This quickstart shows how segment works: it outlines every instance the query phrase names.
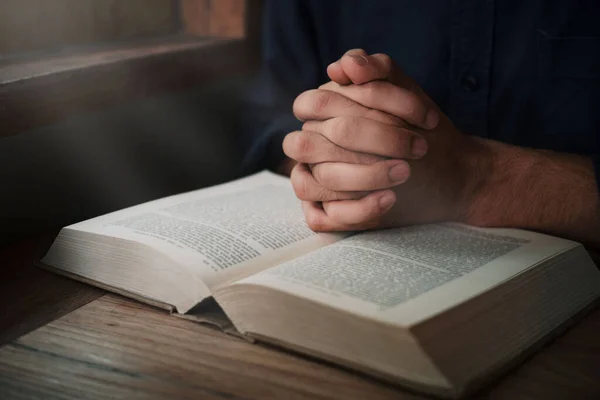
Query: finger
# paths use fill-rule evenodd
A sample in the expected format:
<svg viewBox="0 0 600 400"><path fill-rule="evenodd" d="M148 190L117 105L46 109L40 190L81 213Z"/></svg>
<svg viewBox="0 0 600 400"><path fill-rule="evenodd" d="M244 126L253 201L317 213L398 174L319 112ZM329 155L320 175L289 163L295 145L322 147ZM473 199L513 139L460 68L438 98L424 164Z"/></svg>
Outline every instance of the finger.
<svg viewBox="0 0 600 400"><path fill-rule="evenodd" d="M341 85L346 85L352 83L351 79L347 76L342 66L339 61L330 64L327 68L327 73L330 79L335 82Z"/></svg>
<svg viewBox="0 0 600 400"><path fill-rule="evenodd" d="M293 110L295 117L302 121L313 120L326 120L334 117L345 116L359 116L387 124L395 125L403 123L401 119L378 110L371 109L360 104L339 93L333 91L315 89L304 92L297 97L293 105ZM339 87L337 83L332 83Z"/></svg>
<svg viewBox="0 0 600 400"><path fill-rule="evenodd" d="M319 90L325 92L327 91L342 95L351 100L367 108L379 110L397 117L412 125L427 129L434 129L439 124L439 114L435 107L431 106L428 101L421 96L409 90L384 81L373 81L360 85L350 85L342 86L334 82L330 82L321 86ZM320 94L322 102L335 97L331 95L328 96Z"/></svg>
<svg viewBox="0 0 600 400"><path fill-rule="evenodd" d="M385 80L390 77L392 70L392 61L390 57L384 54L362 55L351 53L346 53L341 59L339 63L342 69L342 72L352 83L360 85L375 80Z"/></svg>
<svg viewBox="0 0 600 400"><path fill-rule="evenodd" d="M422 158L427 152L428 148L427 141L419 134L410 129L381 123L367 118L355 117L338 117L323 121L308 121L303 124L303 130L319 133L335 145L353 152L373 154L379 156L400 159L410 158L415 159Z"/></svg>
<svg viewBox="0 0 600 400"><path fill-rule="evenodd" d="M358 200L348 200L325 202L322 203L322 208L329 219L343 225L350 226L359 226L364 227L369 226L369 223L379 222L380 218L390 210L396 202L396 196L394 192L390 190L381 191L375 192Z"/></svg>
<svg viewBox="0 0 600 400"><path fill-rule="evenodd" d="M400 160L386 160L369 165L338 163L325 163L317 164L312 167L312 174L315 180L323 187L329 190L338 192L353 191L371 191L389 188L406 182L410 175L410 167L406 161Z"/></svg>
<svg viewBox="0 0 600 400"><path fill-rule="evenodd" d="M354 49L348 52L344 56L354 56L354 57L343 57L338 61L344 70L344 74L356 84L360 84L375 80L386 80L396 85L412 91L419 94L424 93L418 84L406 74L402 70L387 54L377 53L370 55L360 49L358 51L365 57L355 57Z"/></svg>
<svg viewBox="0 0 600 400"><path fill-rule="evenodd" d="M380 53L368 55L364 58L351 57L343 57L338 61L343 70L343 72L354 84L361 84L376 80L386 80L396 85L412 91L419 94L423 92L419 85L412 79L402 71L400 67L386 54Z"/></svg>
<svg viewBox="0 0 600 400"><path fill-rule="evenodd" d="M282 146L285 154L290 158L303 163L310 164L314 164L326 162L339 162L357 164L372 164L382 160L383 158L375 155L362 153L341 147L328 139L320 133L310 131L304 129L301 131L296 131L289 134L284 138Z"/></svg>
<svg viewBox="0 0 600 400"><path fill-rule="evenodd" d="M329 201L344 200L359 199L367 194L366 192L337 192L324 188L314 177L307 164L299 163L292 170L290 177L296 196L301 200L308 201Z"/></svg>
<svg viewBox="0 0 600 400"><path fill-rule="evenodd" d="M367 53L362 49L351 49L344 54L342 58L333 63L328 66L327 71L329 77L335 82L341 85L351 84L353 82L348 76L341 62L342 59L350 57L358 57L362 61L367 57Z"/></svg>
<svg viewBox="0 0 600 400"><path fill-rule="evenodd" d="M333 202L325 202L321 207L319 203L304 201L302 203L302 207L305 218L309 228L316 232L349 231L357 231L375 228L379 225L379 216L383 215L392 208L396 200L394 193L388 190L371 193L360 200L337 201ZM347 215L340 215L345 212ZM325 210L330 210L330 214ZM355 221L361 221L356 224Z"/></svg>

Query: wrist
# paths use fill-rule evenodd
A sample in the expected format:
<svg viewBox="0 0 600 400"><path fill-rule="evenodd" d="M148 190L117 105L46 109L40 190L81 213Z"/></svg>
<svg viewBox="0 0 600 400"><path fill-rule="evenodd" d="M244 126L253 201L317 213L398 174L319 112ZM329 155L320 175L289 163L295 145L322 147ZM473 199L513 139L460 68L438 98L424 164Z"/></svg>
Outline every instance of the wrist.
<svg viewBox="0 0 600 400"><path fill-rule="evenodd" d="M466 223L477 226L486 227L509 227L524 228L529 225L524 219L522 213L523 206L522 202L528 198L528 191L532 191L539 182L535 172L537 167L542 161L543 156L537 151L486 139L477 139L481 144L487 157L487 162L480 160L481 168L476 187L471 197L468 205Z"/></svg>
<svg viewBox="0 0 600 400"><path fill-rule="evenodd" d="M512 180L508 176L511 163L509 159L519 157L512 153L517 148L502 143L469 135L469 144L462 161L463 172L466 177L460 199L460 213L459 221L467 224L486 227L499 225L502 212L494 207L501 194L501 187Z"/></svg>

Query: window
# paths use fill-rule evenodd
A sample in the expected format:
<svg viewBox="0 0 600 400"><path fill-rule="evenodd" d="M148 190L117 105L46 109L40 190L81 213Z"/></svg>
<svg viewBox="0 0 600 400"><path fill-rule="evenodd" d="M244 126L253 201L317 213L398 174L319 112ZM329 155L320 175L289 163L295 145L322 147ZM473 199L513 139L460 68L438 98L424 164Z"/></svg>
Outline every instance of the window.
<svg viewBox="0 0 600 400"><path fill-rule="evenodd" d="M258 38L261 4L259 0L0 0L0 122L0 137L17 134L26 130L57 121L69 115L141 96L187 87L255 68L258 64Z"/></svg>
<svg viewBox="0 0 600 400"><path fill-rule="evenodd" d="M237 38L244 38L246 2L237 0L54 0L0 0L0 55L5 56L42 50L54 51L75 46L124 41L131 39L161 37L180 34Z"/></svg>
<svg viewBox="0 0 600 400"><path fill-rule="evenodd" d="M0 16L0 53L5 54L21 53L40 50L56 50L66 46L81 45L140 37L157 36L171 34L177 30L176 7L173 1L168 0L20 0L3 0Z"/></svg>

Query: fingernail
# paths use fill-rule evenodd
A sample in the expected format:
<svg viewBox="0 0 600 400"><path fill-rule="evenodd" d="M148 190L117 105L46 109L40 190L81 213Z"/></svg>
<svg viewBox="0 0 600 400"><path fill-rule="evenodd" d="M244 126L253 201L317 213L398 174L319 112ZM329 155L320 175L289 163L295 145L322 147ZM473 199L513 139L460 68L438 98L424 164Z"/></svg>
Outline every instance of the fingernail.
<svg viewBox="0 0 600 400"><path fill-rule="evenodd" d="M349 55L349 57L353 59L357 64L363 66L368 64L368 60L365 56L353 55Z"/></svg>
<svg viewBox="0 0 600 400"><path fill-rule="evenodd" d="M417 136L412 139L411 148L411 156L416 158L420 158L422 157L427 153L428 149L428 144L427 142L424 138Z"/></svg>
<svg viewBox="0 0 600 400"><path fill-rule="evenodd" d="M409 178L410 170L409 166L406 162L402 161L397 164L393 165L389 170L388 174L390 179L395 182L402 182Z"/></svg>
<svg viewBox="0 0 600 400"><path fill-rule="evenodd" d="M432 129L436 128L439 122L439 113L434 109L430 109L427 114L425 124L428 129Z"/></svg>
<svg viewBox="0 0 600 400"><path fill-rule="evenodd" d="M385 191L380 197L378 203L381 210L385 210L387 211L395 202L395 196L392 192L388 191Z"/></svg>

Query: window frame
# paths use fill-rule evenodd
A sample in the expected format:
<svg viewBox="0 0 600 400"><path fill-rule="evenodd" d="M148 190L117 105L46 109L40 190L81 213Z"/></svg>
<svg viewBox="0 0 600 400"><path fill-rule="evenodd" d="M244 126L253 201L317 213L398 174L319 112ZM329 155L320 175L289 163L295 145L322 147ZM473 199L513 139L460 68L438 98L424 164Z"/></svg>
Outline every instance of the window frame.
<svg viewBox="0 0 600 400"><path fill-rule="evenodd" d="M0 61L0 138L19 134L46 125L55 123L74 115L149 96L180 90L213 81L251 72L259 66L260 21L262 0L180 0L180 16L183 28L182 33L159 38L138 40L112 45L85 46L69 53L8 58Z"/></svg>

